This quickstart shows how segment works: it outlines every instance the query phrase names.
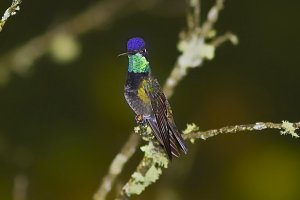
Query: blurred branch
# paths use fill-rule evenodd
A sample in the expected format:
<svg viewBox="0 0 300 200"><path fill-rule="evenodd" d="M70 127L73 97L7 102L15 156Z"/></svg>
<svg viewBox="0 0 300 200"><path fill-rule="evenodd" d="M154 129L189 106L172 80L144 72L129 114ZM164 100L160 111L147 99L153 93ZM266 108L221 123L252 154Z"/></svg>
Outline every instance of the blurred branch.
<svg viewBox="0 0 300 200"><path fill-rule="evenodd" d="M51 47L53 41L63 33L67 33L70 37L75 38L94 29L102 29L108 25L111 24L124 15L140 10L147 9L155 5L156 1L149 3L143 1L143 7L138 4L142 2L137 2L134 0L105 0L91 6L81 13L66 21L58 25L45 33L30 40L21 46L14 49L0 57L0 84L8 81L11 71L21 75L26 73L32 66L36 60L47 53Z"/></svg>
<svg viewBox="0 0 300 200"><path fill-rule="evenodd" d="M237 36L231 33L232 32L228 32L223 35L219 36L212 41L211 44L215 47L217 47L224 43L224 42L229 41L233 44L236 45L238 44L238 40Z"/></svg>
<svg viewBox="0 0 300 200"><path fill-rule="evenodd" d="M187 0L187 12L186 16L188 32L192 32L200 27L200 0Z"/></svg>
<svg viewBox="0 0 300 200"><path fill-rule="evenodd" d="M210 9L207 16L207 20L203 23L200 34L205 37L205 36L209 34L209 32L213 29L214 25L217 21L218 19L219 13L224 7L224 0L216 0L216 2L214 6Z"/></svg>
<svg viewBox="0 0 300 200"><path fill-rule="evenodd" d="M10 17L16 14L16 12L20 10L19 4L20 5L22 1L20 0L13 0L11 5L5 12L2 17L0 21L0 32L2 31L5 24L9 17Z"/></svg>
<svg viewBox="0 0 300 200"><path fill-rule="evenodd" d="M28 181L28 178L25 176L20 174L16 176L14 180L13 195L13 200L26 200L27 198Z"/></svg>
<svg viewBox="0 0 300 200"><path fill-rule="evenodd" d="M188 11L187 16L187 24L188 28L187 31L182 31L180 34L180 40L178 44L178 48L181 53L178 58L172 71L165 84L164 89L166 96L171 96L173 93L175 88L178 84L187 74L188 69L195 68L201 66L205 60L212 60L214 57L216 48L222 44L227 41L231 41L231 43L235 45L238 44L238 37L231 33L227 33L221 36L216 36L216 32L213 28L218 18L219 13L223 7L224 0L217 0L214 6L209 10L206 21L200 27L200 9L199 11L200 2L197 0L189 0ZM211 42L206 42L207 38L213 41Z"/></svg>
<svg viewBox="0 0 300 200"><path fill-rule="evenodd" d="M138 134L132 133L131 134L129 138L124 145L121 150L116 156L113 160L109 168L109 170L107 174L103 179L101 184L98 190L95 194L94 196L94 200L104 200L109 192L110 192L115 182L117 177L122 171L125 164L132 156L135 153L136 149L140 142L140 137Z"/></svg>

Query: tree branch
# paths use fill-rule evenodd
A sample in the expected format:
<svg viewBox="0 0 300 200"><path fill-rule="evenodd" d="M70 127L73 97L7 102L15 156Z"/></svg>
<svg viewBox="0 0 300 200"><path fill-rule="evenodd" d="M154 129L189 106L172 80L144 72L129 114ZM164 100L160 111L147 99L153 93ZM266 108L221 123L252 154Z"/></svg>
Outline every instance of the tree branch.
<svg viewBox="0 0 300 200"><path fill-rule="evenodd" d="M122 171L124 166L127 162L132 156L135 153L136 149L140 142L140 137L138 134L132 133L131 134L129 138L124 145L121 150L113 160L109 168L109 170L107 174L103 179L101 184L98 190L95 194L94 196L94 200L104 200L109 192L110 192L118 176Z"/></svg>
<svg viewBox="0 0 300 200"><path fill-rule="evenodd" d="M189 69L198 67L202 66L203 62L206 60L212 60L214 57L216 48L222 44L227 41L231 41L234 45L238 44L237 36L231 33L216 37L215 32L213 28L218 18L219 13L223 7L224 0L216 0L215 4L208 13L206 20L200 28L200 1L196 0L190 0L188 5L187 22L188 30L180 32L180 40L178 44L178 48L181 53L176 62L171 74L168 78L164 87L164 91L166 96L171 96L173 93L175 88L182 79L186 76ZM207 42L206 43L206 39L212 39L211 43ZM189 16L193 14L193 17Z"/></svg>
<svg viewBox="0 0 300 200"><path fill-rule="evenodd" d="M22 1L20 0L13 0L11 5L5 12L2 17L0 21L0 32L2 31L5 24L9 17L15 15L17 11L21 10L20 9L19 5L20 5Z"/></svg>
<svg viewBox="0 0 300 200"><path fill-rule="evenodd" d="M159 179L162 172L161 168L167 168L168 164L168 160L166 157L165 153L161 147L157 145L156 146L150 141L148 145L146 145L141 148L145 153L145 155L137 167L136 171L132 175L130 179L123 188L119 196L116 200L123 200L128 199L131 195L135 194L139 195L147 186ZM259 131L267 129L279 129L281 134L284 135L290 134L293 137L297 138L300 136L294 131L300 128L300 122L291 123L287 121L283 121L282 123L262 122L258 122L254 124L239 125L229 126L223 127L219 129L215 129L204 131L199 131L199 127L194 124L188 124L186 129L183 132L183 138L186 140L190 140L193 144L196 139L201 139L205 140L208 138L221 134L230 133L234 133L246 131Z"/></svg>
<svg viewBox="0 0 300 200"><path fill-rule="evenodd" d="M192 143L193 143L195 139L201 139L205 140L209 138L220 134L233 133L248 131L259 131L267 129L279 129L281 134L284 135L290 134L293 137L297 138L299 137L295 130L300 128L300 122L291 123L287 121L283 121L282 123L264 122L258 122L254 124L236 125L223 127L219 129L215 129L204 131L198 131L199 128L194 124L188 124L187 129L183 131L183 138L186 140L190 139Z"/></svg>
<svg viewBox="0 0 300 200"><path fill-rule="evenodd" d="M210 9L207 16L207 20L204 23L201 28L201 35L205 36L206 35L213 29L214 25L217 21L219 16L219 12L224 8L224 0L216 0L216 2L214 6Z"/></svg>
<svg viewBox="0 0 300 200"><path fill-rule="evenodd" d="M139 195L143 192L146 187L158 180L162 172L162 168L167 168L169 161L164 151L158 143L156 143L151 139L148 144L140 148L145 154L143 158L138 165L137 168L123 188L120 193L116 200L122 200L127 199L133 194Z"/></svg>

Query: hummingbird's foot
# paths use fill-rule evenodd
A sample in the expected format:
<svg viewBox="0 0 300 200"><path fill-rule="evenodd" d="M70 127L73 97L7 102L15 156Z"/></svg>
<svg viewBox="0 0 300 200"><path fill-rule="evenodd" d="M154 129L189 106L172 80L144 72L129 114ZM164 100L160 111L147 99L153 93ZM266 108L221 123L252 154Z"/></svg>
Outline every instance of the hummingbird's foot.
<svg viewBox="0 0 300 200"><path fill-rule="evenodd" d="M143 115L136 115L135 118L136 123L142 125L145 123L145 120Z"/></svg>
<svg viewBox="0 0 300 200"><path fill-rule="evenodd" d="M136 115L135 118L136 123L140 125L145 125L147 121L148 118L149 120L150 116L151 115Z"/></svg>
<svg viewBox="0 0 300 200"><path fill-rule="evenodd" d="M150 139L152 135L153 134L149 135L147 120L150 118L150 115L136 115L135 118L136 123L139 125L141 131L139 133L143 138L144 140L149 141L149 137Z"/></svg>

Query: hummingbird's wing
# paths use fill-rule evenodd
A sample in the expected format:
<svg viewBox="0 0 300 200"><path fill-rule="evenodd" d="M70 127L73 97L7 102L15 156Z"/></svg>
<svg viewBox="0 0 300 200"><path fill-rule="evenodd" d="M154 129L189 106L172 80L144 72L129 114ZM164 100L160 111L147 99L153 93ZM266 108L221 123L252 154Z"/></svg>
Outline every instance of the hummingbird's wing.
<svg viewBox="0 0 300 200"><path fill-rule="evenodd" d="M166 105L168 113L167 112L168 122L169 128L171 129L170 132L172 133L171 136L171 137L175 137L175 140L179 145L182 151L186 154L187 154L188 150L184 141L182 137L175 124L171 107L168 101L166 99Z"/></svg>
<svg viewBox="0 0 300 200"><path fill-rule="evenodd" d="M168 156L171 161L173 155L177 157L181 154L179 154L178 145L184 153L187 153L187 149L183 140L175 125L172 115L172 112L169 104L157 80L155 79L150 79L144 84L144 88L150 100L152 109L154 114L155 115L147 120L153 131L155 136L165 149Z"/></svg>

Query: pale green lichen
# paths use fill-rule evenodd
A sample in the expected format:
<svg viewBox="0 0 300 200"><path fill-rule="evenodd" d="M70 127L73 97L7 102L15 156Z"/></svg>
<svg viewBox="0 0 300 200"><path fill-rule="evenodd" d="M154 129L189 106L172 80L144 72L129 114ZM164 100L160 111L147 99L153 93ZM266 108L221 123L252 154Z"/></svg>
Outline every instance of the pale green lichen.
<svg viewBox="0 0 300 200"><path fill-rule="evenodd" d="M187 124L187 128L181 132L183 132L183 134L190 134L191 132L195 132L199 130L199 127L193 123L191 124ZM191 141L189 142L194 143L195 141L195 139L193 138L189 140ZM204 139L205 141L205 138L201 138Z"/></svg>
<svg viewBox="0 0 300 200"><path fill-rule="evenodd" d="M154 135L152 133L152 129L147 125L143 127L143 133L141 134L143 138L144 141L152 141L154 137Z"/></svg>
<svg viewBox="0 0 300 200"><path fill-rule="evenodd" d="M0 20L0 32L2 31L3 27L8 19L10 17L16 14L16 12L20 10L19 4L20 5L22 1L20 0L13 0L11 5L5 12Z"/></svg>
<svg viewBox="0 0 300 200"><path fill-rule="evenodd" d="M146 145L140 148L145 153L145 157L143 162L142 165L149 165L150 162L150 166L144 174L143 174L139 172L134 172L131 177L131 180L125 185L123 189L129 197L130 195L136 194L138 195L145 190L146 187L157 181L162 173L162 167L167 168L168 166L169 160L167 159L165 154L160 151L155 147L151 141Z"/></svg>
<svg viewBox="0 0 300 200"><path fill-rule="evenodd" d="M149 182L146 184L150 185L152 183L156 182L159 178L159 177L162 173L162 169L155 166L153 164L147 172L145 176L145 179Z"/></svg>
<svg viewBox="0 0 300 200"><path fill-rule="evenodd" d="M134 132L137 134L139 134L140 130L141 130L140 126L135 126L134 128Z"/></svg>
<svg viewBox="0 0 300 200"><path fill-rule="evenodd" d="M266 124L262 122L259 122L255 123L255 125L253 127L254 130L262 130L267 128Z"/></svg>
<svg viewBox="0 0 300 200"><path fill-rule="evenodd" d="M141 173L137 172L135 172L132 174L132 178L134 178L136 182L141 182L145 179L144 178Z"/></svg>
<svg viewBox="0 0 300 200"><path fill-rule="evenodd" d="M126 184L123 189L128 196L131 196L133 194L141 194L141 192L145 189L144 185L138 182L132 181L134 182L128 183ZM133 175L134 175L138 176L136 175L140 173L135 172L132 176L132 178L134 178Z"/></svg>
<svg viewBox="0 0 300 200"><path fill-rule="evenodd" d="M151 130L150 126L147 126L147 131L146 129L147 133L147 134L151 134L152 132L152 128Z"/></svg>
<svg viewBox="0 0 300 200"><path fill-rule="evenodd" d="M283 130L284 128L284 130L279 132L283 135L289 134L293 137L299 138L298 137L300 136L295 132L297 128L295 127L294 127L293 123L291 123L287 121L282 121L282 125L281 126Z"/></svg>
<svg viewBox="0 0 300 200"><path fill-rule="evenodd" d="M212 38L216 37L217 33L215 29L211 29L213 30L209 30L207 33L207 36L205 36L209 39L213 39Z"/></svg>
<svg viewBox="0 0 300 200"><path fill-rule="evenodd" d="M154 146L152 142L150 142L146 145L141 147L141 150L145 153L145 157L153 160L154 164L158 164L156 165L166 168L168 167L169 160L167 159L166 155L158 150L157 151L157 147Z"/></svg>
<svg viewBox="0 0 300 200"><path fill-rule="evenodd" d="M216 47L211 44L206 43L203 37L192 36L189 40L181 40L178 45L178 50L183 53L179 57L178 61L181 67L189 67L193 68L198 66L202 64L203 60L207 59L210 60L214 58L215 52L215 48Z"/></svg>
<svg viewBox="0 0 300 200"><path fill-rule="evenodd" d="M134 133L139 134L141 137L142 135L142 137L144 141L149 141L153 140L154 136L152 133L152 129L147 125L141 125L134 127Z"/></svg>

